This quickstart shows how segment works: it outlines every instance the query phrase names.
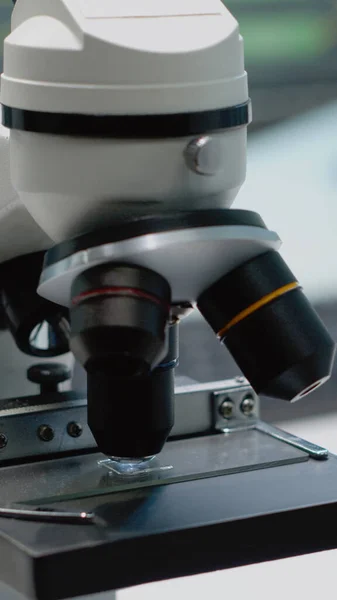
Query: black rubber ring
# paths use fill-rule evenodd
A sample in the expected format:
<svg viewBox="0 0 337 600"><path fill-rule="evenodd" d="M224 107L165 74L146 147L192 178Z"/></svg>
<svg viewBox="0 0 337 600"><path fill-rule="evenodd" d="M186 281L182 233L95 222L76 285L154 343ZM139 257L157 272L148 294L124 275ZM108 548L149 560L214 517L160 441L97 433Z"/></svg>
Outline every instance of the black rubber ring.
<svg viewBox="0 0 337 600"><path fill-rule="evenodd" d="M184 137L192 135L198 135L209 132L245 126L251 122L251 103L249 99L246 103L222 109L198 112L158 115L99 115L68 113L52 113L28 110L2 105L2 124L9 129L39 133L87 137L135 139L143 138L147 139Z"/></svg>

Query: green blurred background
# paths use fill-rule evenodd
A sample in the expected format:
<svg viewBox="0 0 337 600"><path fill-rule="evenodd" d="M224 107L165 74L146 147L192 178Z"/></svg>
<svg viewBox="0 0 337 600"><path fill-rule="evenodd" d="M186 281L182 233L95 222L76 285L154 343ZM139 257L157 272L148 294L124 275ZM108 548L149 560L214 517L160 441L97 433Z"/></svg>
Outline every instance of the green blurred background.
<svg viewBox="0 0 337 600"><path fill-rule="evenodd" d="M245 43L246 66L249 76L251 97L253 101L254 117L254 129L297 115L337 97L337 0L229 0L225 3L238 20Z"/></svg>
<svg viewBox="0 0 337 600"><path fill-rule="evenodd" d="M245 43L246 66L249 74L250 88L254 111L254 129L260 128L275 122L298 114L332 99L336 96L337 84L337 0L228 0L225 4L238 20ZM1 43L9 30L12 0L0 0L0 39ZM0 60L2 68L2 54Z"/></svg>

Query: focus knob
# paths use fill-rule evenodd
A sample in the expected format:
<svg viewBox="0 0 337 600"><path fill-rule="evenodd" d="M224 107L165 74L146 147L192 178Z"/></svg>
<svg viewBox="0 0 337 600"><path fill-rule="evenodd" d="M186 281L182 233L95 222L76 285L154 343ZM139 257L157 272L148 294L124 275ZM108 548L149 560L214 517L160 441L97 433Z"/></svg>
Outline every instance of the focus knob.
<svg viewBox="0 0 337 600"><path fill-rule="evenodd" d="M61 363L42 363L31 366L27 371L27 377L29 381L40 385L40 394L53 393L58 392L58 384L69 380L71 376L71 370L65 365Z"/></svg>

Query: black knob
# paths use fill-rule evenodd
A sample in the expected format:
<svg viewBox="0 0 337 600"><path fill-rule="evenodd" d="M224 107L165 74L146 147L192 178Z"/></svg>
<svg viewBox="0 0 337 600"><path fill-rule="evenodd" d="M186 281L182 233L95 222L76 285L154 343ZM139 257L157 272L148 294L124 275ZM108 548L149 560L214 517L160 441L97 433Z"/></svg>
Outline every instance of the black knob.
<svg viewBox="0 0 337 600"><path fill-rule="evenodd" d="M71 370L65 365L61 363L42 363L31 366L27 371L27 377L29 381L40 385L40 394L50 393L54 393L58 391L58 384L59 384L70 379L71 375Z"/></svg>

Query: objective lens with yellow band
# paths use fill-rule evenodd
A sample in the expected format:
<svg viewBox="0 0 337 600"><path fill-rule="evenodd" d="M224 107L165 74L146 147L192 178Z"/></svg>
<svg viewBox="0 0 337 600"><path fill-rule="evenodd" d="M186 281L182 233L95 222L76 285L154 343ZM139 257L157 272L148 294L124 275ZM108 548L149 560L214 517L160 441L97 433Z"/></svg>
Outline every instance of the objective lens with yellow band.
<svg viewBox="0 0 337 600"><path fill-rule="evenodd" d="M229 330L238 323L247 317L251 315L257 310L268 304L286 293L300 287L299 282L292 282L294 283L287 284L272 292L268 294L239 313L228 323L217 334L220 340L223 339Z"/></svg>
<svg viewBox="0 0 337 600"><path fill-rule="evenodd" d="M222 342L226 345L244 374L258 393L291 401L304 396L322 383L330 376L335 348L334 343L320 319L306 298L296 278L278 253L270 251L251 260L224 276L201 295L198 301L198 308Z"/></svg>

